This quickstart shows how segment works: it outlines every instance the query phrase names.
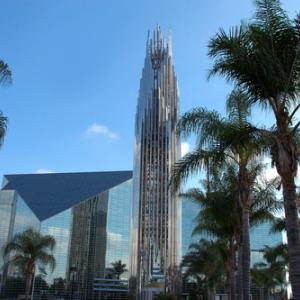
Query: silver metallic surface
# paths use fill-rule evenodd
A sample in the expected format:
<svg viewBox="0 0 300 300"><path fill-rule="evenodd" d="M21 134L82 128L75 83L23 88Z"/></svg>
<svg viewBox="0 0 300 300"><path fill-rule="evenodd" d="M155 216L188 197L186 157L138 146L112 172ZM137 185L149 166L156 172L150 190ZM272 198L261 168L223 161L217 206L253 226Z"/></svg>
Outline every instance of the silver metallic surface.
<svg viewBox="0 0 300 300"><path fill-rule="evenodd" d="M167 43L163 38L159 26L151 39L148 33L146 56L141 80L137 107L135 127L134 162L133 185L133 198L131 228L131 277L135 278L139 292L146 287L150 287L153 282L160 282L165 290L167 289L172 279L167 275L172 273L171 269L178 265L180 257L180 233L181 219L178 196L171 193L169 186L172 167L180 155L180 146L176 131L179 99L177 82L172 59L172 50L171 37Z"/></svg>

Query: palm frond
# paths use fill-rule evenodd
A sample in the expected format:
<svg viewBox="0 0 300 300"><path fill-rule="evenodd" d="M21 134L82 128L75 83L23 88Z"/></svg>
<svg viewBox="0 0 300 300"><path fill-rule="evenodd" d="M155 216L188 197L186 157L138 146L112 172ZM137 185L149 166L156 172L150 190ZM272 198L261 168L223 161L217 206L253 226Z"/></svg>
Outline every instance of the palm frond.
<svg viewBox="0 0 300 300"><path fill-rule="evenodd" d="M248 94L247 96L241 89L237 88L232 91L228 97L226 101L226 109L228 116L228 117L232 122L242 124L247 123L247 120L250 115L251 111L251 104L248 98Z"/></svg>
<svg viewBox="0 0 300 300"><path fill-rule="evenodd" d="M272 223L270 230L270 233L275 234L281 232L282 232L286 229L285 220L284 218L275 218Z"/></svg>
<svg viewBox="0 0 300 300"><path fill-rule="evenodd" d="M205 108L199 107L201 108L196 108L191 111L184 114L180 119L177 125L177 131L180 136L184 138L188 137L193 133L197 136L198 142L199 147L203 147L210 142L214 140L219 130L222 130L223 124L223 120L220 115L220 114L215 111L210 111Z"/></svg>
<svg viewBox="0 0 300 300"><path fill-rule="evenodd" d="M2 144L7 130L7 125L8 121L7 116L6 118L0 110L0 148Z"/></svg>
<svg viewBox="0 0 300 300"><path fill-rule="evenodd" d="M10 70L8 65L2 60L0 58L0 85L12 84L12 74Z"/></svg>
<svg viewBox="0 0 300 300"><path fill-rule="evenodd" d="M300 68L298 22L297 24L298 17L294 22L290 21L286 14L282 9L278 0L256 0L256 15L248 25L242 24L238 27L231 28L227 34L222 28L209 42L209 56L214 60L214 64L208 76L216 75L220 75L233 82L244 90L248 95L249 99L254 102L258 102L266 108L272 108L275 114L278 113L278 100L282 104L288 107L292 103L298 102L297 97L299 90L299 76Z"/></svg>
<svg viewBox="0 0 300 300"><path fill-rule="evenodd" d="M279 0L255 0L254 3L256 8L255 15L255 24L261 26L262 29L267 30L270 34L284 30L287 26L291 24L291 22L286 12L282 8L281 4Z"/></svg>
<svg viewBox="0 0 300 300"><path fill-rule="evenodd" d="M49 266L52 272L53 272L56 266L56 262L55 257L51 254L46 253L48 252L41 251L37 254L36 258L38 263L43 266Z"/></svg>
<svg viewBox="0 0 300 300"><path fill-rule="evenodd" d="M170 184L173 190L178 190L181 184L185 183L189 176L198 172L202 170L208 163L212 156L216 159L221 159L222 153L213 153L201 149L197 149L185 155L182 159L177 162L173 168L172 173Z"/></svg>

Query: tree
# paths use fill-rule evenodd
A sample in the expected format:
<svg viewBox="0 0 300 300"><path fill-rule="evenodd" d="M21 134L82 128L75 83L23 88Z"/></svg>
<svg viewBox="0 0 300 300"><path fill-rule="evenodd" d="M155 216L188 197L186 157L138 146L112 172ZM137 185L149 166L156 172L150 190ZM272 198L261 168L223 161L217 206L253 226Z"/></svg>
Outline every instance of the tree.
<svg viewBox="0 0 300 300"><path fill-rule="evenodd" d="M176 300L177 298L175 295L171 294L162 294L158 295L153 299L158 300Z"/></svg>
<svg viewBox="0 0 300 300"><path fill-rule="evenodd" d="M235 299L235 290L236 252L238 248L238 244L240 239L240 211L236 197L237 193L236 174L232 165L224 172L212 172L213 176L210 178L209 189L206 193L199 189L192 189L181 195L187 199L195 201L200 204L200 210L196 219L196 225L193 231L193 235L200 234L206 234L214 239L223 240L221 249L220 247L225 266L226 281L229 287L230 300ZM207 181L204 186L208 186Z"/></svg>
<svg viewBox="0 0 300 300"><path fill-rule="evenodd" d="M226 245L223 240L209 241L202 238L198 243L194 243L190 245L188 253L184 256L182 261L182 265L184 272L184 278L193 278L197 281L204 281L207 288L207 296L208 300L214 299L215 292L218 287L224 285L224 280L226 272L226 265L225 261L224 256Z"/></svg>
<svg viewBox="0 0 300 300"><path fill-rule="evenodd" d="M264 291L268 291L272 289L280 288L280 299L284 300L288 283L287 282L287 273L288 259L287 244L280 244L274 247L265 246L263 250L263 255L265 262L257 263L251 271L252 279L260 291L260 299L264 300Z"/></svg>
<svg viewBox="0 0 300 300"><path fill-rule="evenodd" d="M270 287L270 276L268 273L269 271L265 264L263 264L259 263L254 265L254 266L251 270L251 278L253 283L255 287L258 291L258 295L257 300L264 300L265 298L265 291L267 291Z"/></svg>
<svg viewBox="0 0 300 300"><path fill-rule="evenodd" d="M33 286L35 294L36 295L40 295L40 297L48 292L49 288L49 286L45 279L43 278L44 276L40 274L36 276L35 277L34 282L34 286Z"/></svg>
<svg viewBox="0 0 300 300"><path fill-rule="evenodd" d="M12 81L12 77L11 70L9 68L8 64L7 64L2 60L0 58L0 85L10 84Z"/></svg>
<svg viewBox="0 0 300 300"><path fill-rule="evenodd" d="M8 65L2 60L0 58L0 85L4 85L9 84L12 82L12 75ZM7 128L7 116L6 118L0 110L0 146L3 142L4 138Z"/></svg>
<svg viewBox="0 0 300 300"><path fill-rule="evenodd" d="M300 14L296 15L295 19L290 19L282 8L279 0L255 0L256 14L248 24L244 22L239 26L234 27L227 33L222 29L209 41L209 56L215 61L209 75L219 75L223 76L245 90L252 104L259 103L261 108L271 110L275 118L275 125L268 130L264 129L257 130L266 138L266 148L271 154L273 163L276 167L277 171L281 178L285 211L289 258L290 262L290 278L294 299L300 299L300 231L297 217L296 192L295 177L297 173L299 155L298 144L296 136L299 131L300 122L294 119L300 107L299 97L300 85Z"/></svg>
<svg viewBox="0 0 300 300"><path fill-rule="evenodd" d="M18 298L18 295L20 295L24 294L25 290L25 282L24 278L18 277L9 277L5 280L4 284L1 289L1 297L6 298Z"/></svg>
<svg viewBox="0 0 300 300"><path fill-rule="evenodd" d="M109 269L109 273L112 277L116 277L119 281L121 275L125 272L127 271L126 266L126 264L123 264L121 260L119 260L112 263L111 262L112 268Z"/></svg>
<svg viewBox="0 0 300 300"><path fill-rule="evenodd" d="M27 300L29 296L32 284L32 280L37 267L43 268L47 266L53 271L55 267L55 259L52 253L55 246L55 239L50 235L43 235L33 229L28 229L21 233L16 234L11 241L6 244L4 248L4 258L9 257L8 264L16 266L26 277L26 282L25 295Z"/></svg>
<svg viewBox="0 0 300 300"><path fill-rule="evenodd" d="M223 256L225 260L227 281L229 288L229 299L235 299L236 289L235 279L236 265L236 255L241 246L241 209L238 203L238 168L233 164L228 164L222 170L217 169L211 170L211 176L209 186L209 190L205 193L198 189L193 189L181 195L182 196L195 201L200 204L200 210L196 219L196 225L192 234L204 234L216 239L222 239L224 243L223 252ZM250 209L250 223L251 227L256 226L267 221L273 221L274 217L272 213L280 211L281 203L277 201L275 195L276 181L266 182L261 177L259 181L257 179L260 170L256 165L251 169L249 169L252 185L252 203ZM206 188L209 185L205 183Z"/></svg>
<svg viewBox="0 0 300 300"><path fill-rule="evenodd" d="M174 167L172 177L173 188L177 189L183 181L187 179L189 175L204 168L208 170L224 166L229 162L235 164L238 170L238 201L241 208L242 232L241 238L242 242L241 256L242 268L242 276L244 300L248 300L250 292L250 232L249 213L252 202L251 194L254 180L251 176L250 168L257 166L258 170L261 166L257 162L257 157L262 151L262 140L261 136L256 134L248 120L251 111L247 95L242 90L238 89L232 92L229 96L226 103L228 117L224 118L214 111L209 111L204 108L197 108L183 115L179 121L178 126L178 132L182 137L186 137L193 133L197 135L197 143L196 150L184 156ZM239 299L243 298L239 292Z"/></svg>
<svg viewBox="0 0 300 300"><path fill-rule="evenodd" d="M63 298L66 294L67 289L66 286L67 286L66 279L65 279L61 277L57 277L59 278L54 278L52 285L50 286L50 290L51 294L55 296L55 297L59 297Z"/></svg>

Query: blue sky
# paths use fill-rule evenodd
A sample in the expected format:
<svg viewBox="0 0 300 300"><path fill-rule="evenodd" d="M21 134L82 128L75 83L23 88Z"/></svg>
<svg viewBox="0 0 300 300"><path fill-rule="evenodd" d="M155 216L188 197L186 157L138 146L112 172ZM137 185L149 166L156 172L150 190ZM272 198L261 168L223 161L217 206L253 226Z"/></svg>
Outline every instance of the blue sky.
<svg viewBox="0 0 300 300"><path fill-rule="evenodd" d="M223 112L224 100L230 89L223 79L216 78L208 82L206 76L211 63L206 54L208 41L220 27L228 28L252 16L253 8L251 0L112 0L36 0L32 1L0 0L0 57L6 61L12 69L14 82L12 86L0 89L0 108L9 118L9 126L6 139L0 154L0 175L14 173L33 173L39 170L50 170L59 172L80 171L122 170L132 168L133 148L134 118L140 78L144 59L147 30L152 29L159 23L164 33L172 31L174 61L180 89L181 111L184 112L195 106L200 105ZM299 8L298 0L283 0L283 5L292 17ZM268 118L267 113L256 116L257 120Z"/></svg>

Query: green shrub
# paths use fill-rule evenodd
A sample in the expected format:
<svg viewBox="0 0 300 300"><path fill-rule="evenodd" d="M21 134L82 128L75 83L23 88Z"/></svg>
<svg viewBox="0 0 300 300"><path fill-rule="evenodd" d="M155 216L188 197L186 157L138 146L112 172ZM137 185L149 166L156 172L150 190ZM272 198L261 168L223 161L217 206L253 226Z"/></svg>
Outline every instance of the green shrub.
<svg viewBox="0 0 300 300"><path fill-rule="evenodd" d="M160 294L159 296L158 294L155 298L155 300L177 300L177 297L175 295L171 294Z"/></svg>

